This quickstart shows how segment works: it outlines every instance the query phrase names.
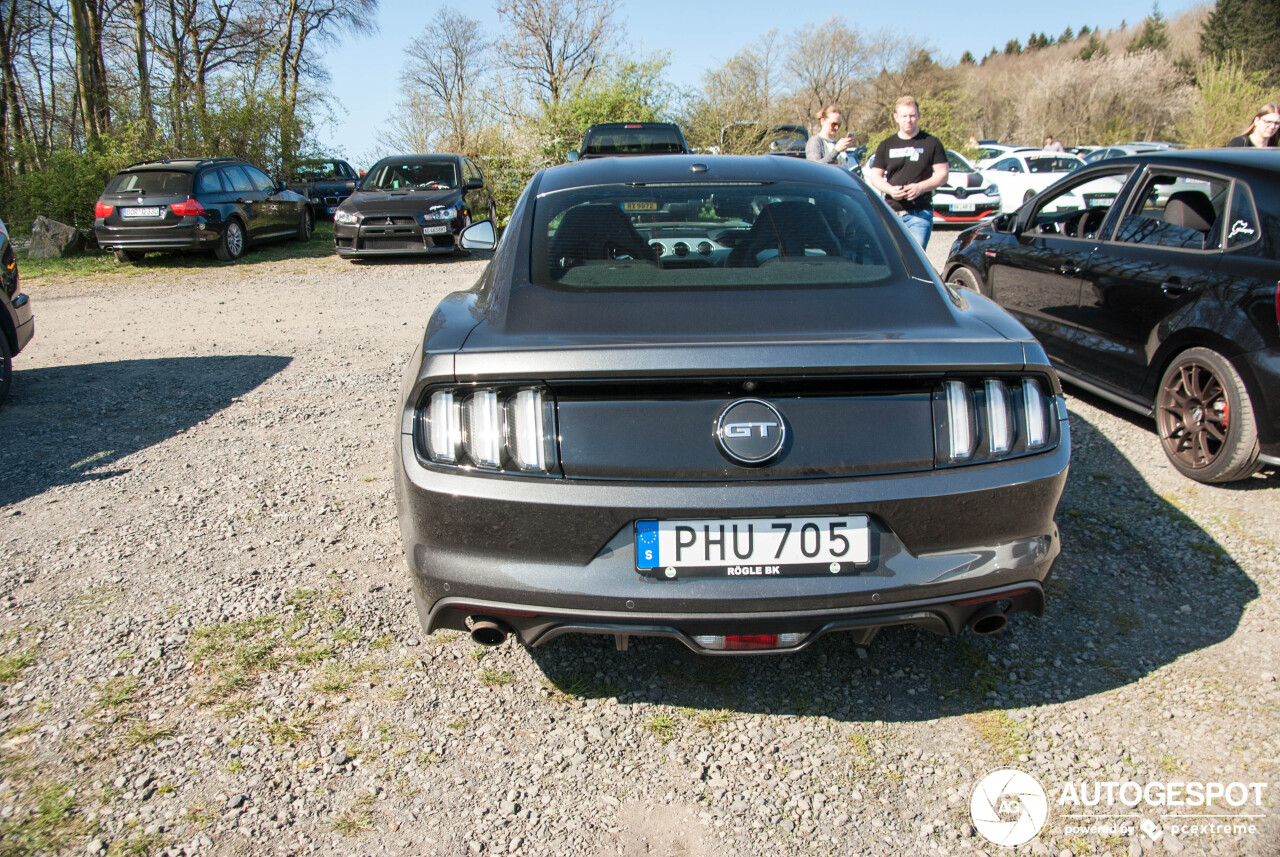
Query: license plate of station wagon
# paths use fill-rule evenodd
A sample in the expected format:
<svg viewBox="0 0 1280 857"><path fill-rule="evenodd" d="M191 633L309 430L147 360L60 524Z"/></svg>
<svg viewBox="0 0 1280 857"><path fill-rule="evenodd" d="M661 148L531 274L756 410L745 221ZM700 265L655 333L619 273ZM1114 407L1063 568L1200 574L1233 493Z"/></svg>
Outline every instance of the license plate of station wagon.
<svg viewBox="0 0 1280 857"><path fill-rule="evenodd" d="M738 577L760 577L805 574L838 574L870 562L870 538L866 514L823 517L666 521L644 520L636 522L636 567L641 573L666 578L697 576Z"/></svg>
<svg viewBox="0 0 1280 857"><path fill-rule="evenodd" d="M121 211L123 217L128 218L155 218L160 216L160 207L135 207L123 208Z"/></svg>

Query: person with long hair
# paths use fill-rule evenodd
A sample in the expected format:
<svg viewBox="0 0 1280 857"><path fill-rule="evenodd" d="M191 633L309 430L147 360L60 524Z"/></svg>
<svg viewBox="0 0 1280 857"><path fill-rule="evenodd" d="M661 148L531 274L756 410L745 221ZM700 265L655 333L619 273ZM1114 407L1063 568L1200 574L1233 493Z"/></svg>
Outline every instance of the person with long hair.
<svg viewBox="0 0 1280 857"><path fill-rule="evenodd" d="M1242 135L1231 139L1227 144L1228 147L1246 147L1267 148L1280 146L1280 109L1274 103L1266 103L1258 110Z"/></svg>
<svg viewBox="0 0 1280 857"><path fill-rule="evenodd" d="M806 159L836 165L839 154L853 146L853 139L850 135L837 139L836 134L843 123L843 117L840 108L835 105L829 105L820 110L816 117L819 122L820 131L809 138L806 145Z"/></svg>

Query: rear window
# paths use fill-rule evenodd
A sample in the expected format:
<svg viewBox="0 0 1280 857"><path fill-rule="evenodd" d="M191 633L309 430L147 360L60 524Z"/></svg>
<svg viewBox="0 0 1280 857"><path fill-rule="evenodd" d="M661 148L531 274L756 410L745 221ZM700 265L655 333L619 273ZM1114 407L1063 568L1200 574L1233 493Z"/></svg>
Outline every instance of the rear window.
<svg viewBox="0 0 1280 857"><path fill-rule="evenodd" d="M673 127L622 129L592 133L584 141L582 155L657 154L683 153L685 149Z"/></svg>
<svg viewBox="0 0 1280 857"><path fill-rule="evenodd" d="M106 186L105 193L118 194L141 193L155 195L187 196L191 187L192 174L187 172L158 170L144 170L140 171L120 173L113 177Z"/></svg>
<svg viewBox="0 0 1280 857"><path fill-rule="evenodd" d="M361 187L365 190L454 189L458 187L458 181L456 164L451 161L418 163L393 163L377 165L366 177Z"/></svg>
<svg viewBox="0 0 1280 857"><path fill-rule="evenodd" d="M536 284L564 289L675 289L837 286L880 283L901 274L901 264L864 192L829 186L772 183L723 185L683 183L670 185L612 185L556 191L539 196L535 204L532 249L532 278Z"/></svg>

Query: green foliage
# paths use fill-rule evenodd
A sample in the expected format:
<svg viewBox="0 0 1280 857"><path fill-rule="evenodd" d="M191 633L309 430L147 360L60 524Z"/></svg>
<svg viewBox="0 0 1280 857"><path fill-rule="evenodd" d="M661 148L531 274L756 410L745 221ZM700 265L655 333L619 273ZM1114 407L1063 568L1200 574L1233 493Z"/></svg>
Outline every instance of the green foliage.
<svg viewBox="0 0 1280 857"><path fill-rule="evenodd" d="M1107 47L1095 32L1089 34L1088 42L1082 47L1078 55L1079 59L1087 61L1096 57L1101 57L1107 55L1108 51Z"/></svg>
<svg viewBox="0 0 1280 857"><path fill-rule="evenodd" d="M609 68L604 74L594 77L557 106L548 105L542 123L550 141L544 153L555 163L563 162L568 152L577 148L587 128L594 124L606 122L631 121L635 122L662 121L672 94L664 76L670 60L666 54L661 54L638 60L625 60Z"/></svg>
<svg viewBox="0 0 1280 857"><path fill-rule="evenodd" d="M1280 83L1280 53L1275 48L1280 39L1280 0L1218 0L1206 20L1201 31L1201 51L1209 57L1220 62L1235 58L1242 63L1245 73L1262 75L1265 82L1273 86Z"/></svg>
<svg viewBox="0 0 1280 857"><path fill-rule="evenodd" d="M1247 71L1240 57L1219 59L1206 58L1196 68L1194 73L1197 89L1193 103L1177 125L1177 137L1191 147L1222 147L1232 137L1241 133L1256 110L1267 98L1268 92L1262 73Z"/></svg>
<svg viewBox="0 0 1280 857"><path fill-rule="evenodd" d="M1127 48L1128 53L1137 53L1144 50L1168 51L1169 47L1169 39L1167 23L1159 10L1158 4L1154 4L1151 16L1145 19L1137 36L1132 40Z"/></svg>

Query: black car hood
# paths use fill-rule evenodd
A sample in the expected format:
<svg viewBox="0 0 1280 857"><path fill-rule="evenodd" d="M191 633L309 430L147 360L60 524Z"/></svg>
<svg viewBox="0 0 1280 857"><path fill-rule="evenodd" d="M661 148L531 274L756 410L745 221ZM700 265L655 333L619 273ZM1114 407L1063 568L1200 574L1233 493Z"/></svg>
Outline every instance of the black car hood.
<svg viewBox="0 0 1280 857"><path fill-rule="evenodd" d="M501 293L487 293L471 309L479 318L455 356L458 377L478 377L512 372L512 351L522 352L520 373L555 372L574 366L586 374L621 374L742 368L813 368L827 373L843 367L899 371L908 367L1023 365L1028 334L997 307L984 299L953 298L936 283L913 280L859 289L797 289L781 305L775 290L719 292L570 292L526 286L511 290L507 306Z"/></svg>
<svg viewBox="0 0 1280 857"><path fill-rule="evenodd" d="M355 190L343 204L343 210L354 210L364 214L388 214L421 212L436 206L445 206L458 202L460 195L457 189L445 190L385 191L371 191Z"/></svg>

